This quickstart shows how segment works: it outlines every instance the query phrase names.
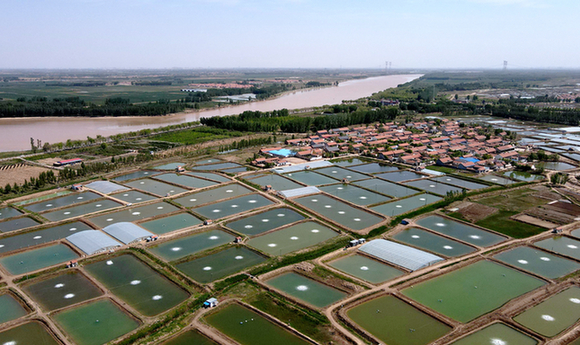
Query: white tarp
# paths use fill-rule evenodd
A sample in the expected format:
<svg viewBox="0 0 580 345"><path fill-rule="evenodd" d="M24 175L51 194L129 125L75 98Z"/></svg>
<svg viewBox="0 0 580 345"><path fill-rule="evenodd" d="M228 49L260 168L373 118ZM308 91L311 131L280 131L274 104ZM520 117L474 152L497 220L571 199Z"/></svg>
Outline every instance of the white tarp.
<svg viewBox="0 0 580 345"><path fill-rule="evenodd" d="M413 271L429 266L434 263L444 260L443 258L415 248L397 243L395 242L382 239L376 239L364 244L359 250L365 253L385 261L410 270Z"/></svg>
<svg viewBox="0 0 580 345"><path fill-rule="evenodd" d="M139 226L129 222L119 222L110 225L104 228L103 227L103 231L122 242L128 244L137 241L143 240L149 237L155 235Z"/></svg>
<svg viewBox="0 0 580 345"><path fill-rule="evenodd" d="M122 246L122 244L114 239L108 236L102 232L97 230L85 230L66 237L67 241L68 241L76 247L85 253L89 255L109 250L113 248Z"/></svg>

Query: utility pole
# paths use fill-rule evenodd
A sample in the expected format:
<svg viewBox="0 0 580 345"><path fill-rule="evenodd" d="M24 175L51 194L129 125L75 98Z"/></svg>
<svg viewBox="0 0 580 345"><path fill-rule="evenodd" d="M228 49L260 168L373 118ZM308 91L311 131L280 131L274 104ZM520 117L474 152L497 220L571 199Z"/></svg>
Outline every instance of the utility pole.
<svg viewBox="0 0 580 345"><path fill-rule="evenodd" d="M504 60L503 65L503 71L506 71L507 69L508 63L509 62Z"/></svg>

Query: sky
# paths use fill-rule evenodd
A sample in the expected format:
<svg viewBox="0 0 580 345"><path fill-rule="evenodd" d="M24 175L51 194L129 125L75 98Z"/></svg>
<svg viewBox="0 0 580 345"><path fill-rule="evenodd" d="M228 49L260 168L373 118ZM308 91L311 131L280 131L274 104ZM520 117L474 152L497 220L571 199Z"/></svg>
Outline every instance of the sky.
<svg viewBox="0 0 580 345"><path fill-rule="evenodd" d="M580 0L288 0L0 0L0 68L302 68L381 68L390 60L393 68L501 68L505 59L509 68L580 68L580 44L578 44Z"/></svg>

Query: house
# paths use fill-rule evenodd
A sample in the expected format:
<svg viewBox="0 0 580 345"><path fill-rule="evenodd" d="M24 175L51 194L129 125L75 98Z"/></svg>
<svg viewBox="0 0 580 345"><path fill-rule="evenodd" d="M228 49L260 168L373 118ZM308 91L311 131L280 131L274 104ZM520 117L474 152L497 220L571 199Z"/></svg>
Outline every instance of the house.
<svg viewBox="0 0 580 345"><path fill-rule="evenodd" d="M219 302L218 301L216 298L211 298L207 300L206 300L203 305L204 308L212 308L217 306Z"/></svg>

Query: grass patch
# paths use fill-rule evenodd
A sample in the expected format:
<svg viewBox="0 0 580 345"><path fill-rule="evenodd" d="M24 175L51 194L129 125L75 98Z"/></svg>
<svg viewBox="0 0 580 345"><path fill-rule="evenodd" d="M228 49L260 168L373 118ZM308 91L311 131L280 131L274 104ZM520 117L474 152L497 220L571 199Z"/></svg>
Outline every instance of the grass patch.
<svg viewBox="0 0 580 345"><path fill-rule="evenodd" d="M505 191L498 195L477 200L477 203L483 204L487 206L494 207L504 211L508 211L521 212L527 209L543 205L547 203L546 199L537 198L532 195L538 192L528 188L522 188L513 190Z"/></svg>
<svg viewBox="0 0 580 345"><path fill-rule="evenodd" d="M496 231L514 238L526 238L546 231L546 229L536 226L509 219L509 217L520 213L516 211L510 211L502 210L474 224Z"/></svg>
<svg viewBox="0 0 580 345"><path fill-rule="evenodd" d="M439 166L433 165L435 166L431 166L427 167L427 169L445 173L448 174L455 174L458 172L457 169L452 168L444 166Z"/></svg>
<svg viewBox="0 0 580 345"><path fill-rule="evenodd" d="M151 140L163 141L167 142L178 143L186 145L190 145L202 143L207 141L223 139L233 137L237 137L245 135L244 133L235 131L230 131L219 129L204 127L197 127L197 128L180 131L169 132L155 135L149 138Z"/></svg>

